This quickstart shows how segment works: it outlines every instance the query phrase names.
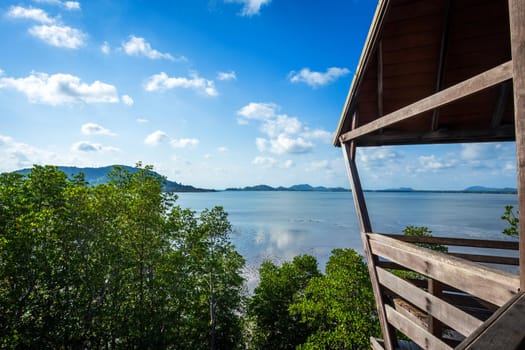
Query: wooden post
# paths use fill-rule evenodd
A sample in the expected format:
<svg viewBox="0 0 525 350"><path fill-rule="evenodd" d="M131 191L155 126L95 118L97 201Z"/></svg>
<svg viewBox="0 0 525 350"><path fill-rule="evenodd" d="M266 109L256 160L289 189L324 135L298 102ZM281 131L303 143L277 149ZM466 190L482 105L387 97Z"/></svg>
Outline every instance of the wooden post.
<svg viewBox="0 0 525 350"><path fill-rule="evenodd" d="M514 111L516 142L517 165L519 224L519 243L520 249L519 253L520 263L520 287L521 291L525 291L525 1L521 0L508 0L509 7L510 29L513 76Z"/></svg>
<svg viewBox="0 0 525 350"><path fill-rule="evenodd" d="M443 334L443 324L429 313L429 321L428 326L429 332L440 339L442 338ZM442 285L439 281L429 278L428 281L428 292L433 295L441 299L442 297Z"/></svg>
<svg viewBox="0 0 525 350"><path fill-rule="evenodd" d="M355 140L348 143L341 142L344 158L349 178L352 188L352 193L360 227L360 232L372 285L383 337L386 350L393 350L395 347L395 333L392 327L389 326L386 316L385 307L385 301L380 289L375 266L376 262L374 257L371 252L367 234L372 232L372 229L365 200L358 173L355 161ZM357 122L357 113L354 112L352 126L354 128Z"/></svg>

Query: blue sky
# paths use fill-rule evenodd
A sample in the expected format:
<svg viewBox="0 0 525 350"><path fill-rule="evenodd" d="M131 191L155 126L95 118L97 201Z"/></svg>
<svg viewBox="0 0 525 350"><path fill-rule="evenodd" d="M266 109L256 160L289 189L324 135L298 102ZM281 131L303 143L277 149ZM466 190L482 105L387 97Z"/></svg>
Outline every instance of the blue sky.
<svg viewBox="0 0 525 350"><path fill-rule="evenodd" d="M320 1L258 0L216 0L128 1L106 0L75 1L55 0L7 0L0 4L0 171L9 171L39 164L103 166L115 163L133 165L138 161L154 165L156 170L172 180L201 187L222 189L263 183L276 186L306 183L317 185L349 187L340 149L332 147L331 142L376 4L373 0ZM514 143L492 144L367 148L358 151L358 162L364 187L372 189L407 186L419 189L461 189L470 185L515 186Z"/></svg>

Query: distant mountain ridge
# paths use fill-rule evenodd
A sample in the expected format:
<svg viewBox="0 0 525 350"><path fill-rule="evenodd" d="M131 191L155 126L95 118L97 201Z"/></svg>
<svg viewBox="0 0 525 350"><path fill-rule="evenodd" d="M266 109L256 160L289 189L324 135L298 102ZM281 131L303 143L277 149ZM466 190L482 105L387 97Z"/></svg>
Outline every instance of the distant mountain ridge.
<svg viewBox="0 0 525 350"><path fill-rule="evenodd" d="M131 173L136 173L139 169L134 167L122 165L111 165L112 166L98 167L81 167L59 166L57 168L65 173L70 178L82 172L85 176L85 180L91 185L96 185L106 183L109 181L108 173L112 170L114 166L118 166L123 168ZM163 192L211 192L215 190L197 188L190 185L185 185L172 181L166 179L163 185ZM14 172L25 175L29 173L32 169L21 169ZM153 173L159 176L162 176L156 172L151 171Z"/></svg>
<svg viewBox="0 0 525 350"><path fill-rule="evenodd" d="M330 187L318 186L314 187L308 184L301 184L295 185L288 187L278 186L280 187L273 187L268 185L260 184L262 185L248 186L240 188L227 188L226 191L290 191L321 192L347 192L350 190L340 187Z"/></svg>
<svg viewBox="0 0 525 350"><path fill-rule="evenodd" d="M486 193L484 192L504 193L517 193L517 189L515 188L511 188L507 187L503 188L493 188L481 186L472 186L467 188L463 191L468 192L481 192Z"/></svg>

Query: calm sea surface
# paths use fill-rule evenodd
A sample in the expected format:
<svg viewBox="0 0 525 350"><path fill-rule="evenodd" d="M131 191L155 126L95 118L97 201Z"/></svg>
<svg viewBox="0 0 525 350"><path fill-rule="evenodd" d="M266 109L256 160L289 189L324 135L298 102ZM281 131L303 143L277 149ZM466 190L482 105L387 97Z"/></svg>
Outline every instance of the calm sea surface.
<svg viewBox="0 0 525 350"><path fill-rule="evenodd" d="M232 241L247 261L248 268L257 269L262 259L271 259L277 262L288 260L299 254L308 253L317 257L322 270L333 248L354 248L362 254L362 249L357 220L351 193L344 192L214 192L212 193L179 193L178 204L185 208L189 208L198 211L218 205L223 206L229 214L229 219L233 227ZM374 232L389 233L401 233L405 225L428 226L435 236L445 236L490 239L512 239L501 234L506 225L500 218L504 211L504 205L517 205L517 195L499 194L434 193L387 193L369 192L365 194Z"/></svg>

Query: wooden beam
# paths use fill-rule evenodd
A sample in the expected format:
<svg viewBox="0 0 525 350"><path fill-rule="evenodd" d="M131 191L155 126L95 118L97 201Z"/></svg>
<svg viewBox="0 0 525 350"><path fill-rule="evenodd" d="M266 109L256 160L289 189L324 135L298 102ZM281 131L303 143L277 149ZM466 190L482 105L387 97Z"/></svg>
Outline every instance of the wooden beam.
<svg viewBox="0 0 525 350"><path fill-rule="evenodd" d="M383 63L382 44L382 40L378 42L377 55L377 99L378 117L382 117L384 113L383 106Z"/></svg>
<svg viewBox="0 0 525 350"><path fill-rule="evenodd" d="M525 2L522 0L509 0L510 32L513 73L514 114L516 133L517 173L519 222L520 248L520 280L521 290L525 290Z"/></svg>
<svg viewBox="0 0 525 350"><path fill-rule="evenodd" d="M482 322L459 309L451 305L439 298L421 289L385 270L381 268L377 268L377 272L380 283L390 290L420 309L425 311L443 322L461 334L465 336L469 335L482 324Z"/></svg>
<svg viewBox="0 0 525 350"><path fill-rule="evenodd" d="M349 91L346 98L336 131L334 135L333 142L333 146L340 146L339 137L342 132L348 125L347 118L351 118L352 114L356 107L356 97L358 94L371 58L377 44L384 22L385 17L391 5L391 0L380 0L377 5L373 20L366 38L364 47L361 54Z"/></svg>
<svg viewBox="0 0 525 350"><path fill-rule="evenodd" d="M440 320L441 318L429 311L429 331L435 336L441 339L443 335L443 324ZM443 292L443 284L436 280L431 278L429 278L427 282L427 288L429 293L436 298L441 301L442 296ZM453 328L457 330L455 325Z"/></svg>
<svg viewBox="0 0 525 350"><path fill-rule="evenodd" d="M370 134L362 136L358 141L359 146L376 146L387 145L410 144L466 143L477 142L513 141L515 137L515 130L513 126L509 125L504 125L493 129L471 130L441 130L430 132L409 133L404 131L396 132L392 130L384 130L382 134Z"/></svg>
<svg viewBox="0 0 525 350"><path fill-rule="evenodd" d="M444 12L444 17L439 57L436 80L435 93L441 91L444 74L444 69L446 61L446 56L448 45L448 41L450 22L450 16L451 0L446 0ZM436 131L439 125L439 110L435 108L433 112L431 130Z"/></svg>
<svg viewBox="0 0 525 350"><path fill-rule="evenodd" d="M386 313L389 321L393 326L406 335L422 348L432 350L452 350L452 348L442 341L431 334L423 328L418 325L405 316L401 314L390 306L386 304Z"/></svg>
<svg viewBox="0 0 525 350"><path fill-rule="evenodd" d="M525 329L523 326L523 315L525 315L525 293L520 293L513 298L495 313L480 327L468 337L456 348L457 350L476 349L497 349L516 350L523 349L525 345Z"/></svg>
<svg viewBox="0 0 525 350"><path fill-rule="evenodd" d="M418 101L364 125L354 130L349 131L341 135L340 142L345 143L381 129L411 118L438 107L441 107L450 103L461 99L505 81L512 78L512 62L509 61L446 89Z"/></svg>
<svg viewBox="0 0 525 350"><path fill-rule="evenodd" d="M410 236L398 234L380 234L382 235L402 241L412 243L422 243L437 244L453 246L461 246L481 248L487 248L511 250L518 250L519 246L518 242L512 241L490 240L471 239L447 237L439 237L435 236L431 237L424 237Z"/></svg>
<svg viewBox="0 0 525 350"><path fill-rule="evenodd" d="M412 244L399 241L379 234L368 234L372 254L380 256L407 267L414 271L435 279L445 284L463 291L494 304L500 306L504 304L519 291L519 277L510 273L488 267L427 249L418 247Z"/></svg>
<svg viewBox="0 0 525 350"><path fill-rule="evenodd" d="M497 264L504 265L519 266L519 258L507 257L477 254L457 253L448 253L449 255L475 262L486 263Z"/></svg>
<svg viewBox="0 0 525 350"><path fill-rule="evenodd" d="M505 109L507 105L509 95L511 90L511 86L512 82L507 80L506 82L502 83L500 89L499 95L491 120L491 126L493 129L498 127L501 123Z"/></svg>
<svg viewBox="0 0 525 350"><path fill-rule="evenodd" d="M355 161L355 146L353 142L342 145L343 153L349 178L352 188L352 193L355 207L359 222L361 238L366 258L375 300L378 311L378 315L386 349L391 350L395 349L395 333L389 326L387 321L384 307L385 303L384 297L380 288L376 273L375 264L376 260L371 253L371 249L369 243L367 233L372 231L372 229L364 196L359 177Z"/></svg>

